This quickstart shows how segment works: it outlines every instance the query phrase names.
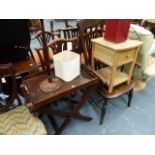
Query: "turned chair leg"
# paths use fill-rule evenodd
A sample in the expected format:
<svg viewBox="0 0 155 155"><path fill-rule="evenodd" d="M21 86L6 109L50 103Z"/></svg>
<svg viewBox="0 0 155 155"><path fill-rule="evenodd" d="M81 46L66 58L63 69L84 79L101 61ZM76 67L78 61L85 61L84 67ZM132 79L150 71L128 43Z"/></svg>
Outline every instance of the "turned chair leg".
<svg viewBox="0 0 155 155"><path fill-rule="evenodd" d="M106 111L108 100L109 99L105 98L101 112L100 121L100 126L103 122L103 121Z"/></svg>
<svg viewBox="0 0 155 155"><path fill-rule="evenodd" d="M132 106L131 105L131 101L133 96L133 89L131 89L128 94L128 107Z"/></svg>

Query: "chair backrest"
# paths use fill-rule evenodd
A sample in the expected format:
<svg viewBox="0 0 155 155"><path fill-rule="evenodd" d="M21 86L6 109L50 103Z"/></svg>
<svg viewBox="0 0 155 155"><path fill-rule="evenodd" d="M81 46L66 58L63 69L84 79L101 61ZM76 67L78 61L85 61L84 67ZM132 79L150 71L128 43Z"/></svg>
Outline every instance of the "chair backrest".
<svg viewBox="0 0 155 155"><path fill-rule="evenodd" d="M14 100L17 96L17 84L15 76L15 73L13 67L11 63L7 63L9 64L0 64L0 115L3 111L4 112L10 107ZM8 79L9 80L9 84L11 83L11 88L10 88L10 85L8 86L7 83L8 85L7 81L4 83L3 79L5 78ZM9 87L9 89L11 89L11 91L7 92L9 91L6 92L8 94L5 94L6 89L8 88Z"/></svg>
<svg viewBox="0 0 155 155"><path fill-rule="evenodd" d="M51 49L54 55L55 54L56 54L64 50L67 50L67 43L66 45L67 41L67 40L63 38L59 38L57 39L56 39L51 42L47 44L48 48L52 48Z"/></svg>
<svg viewBox="0 0 155 155"><path fill-rule="evenodd" d="M78 28L76 27L72 28L74 27L70 28L65 28L60 30L63 32L63 36L65 39L69 39L78 37Z"/></svg>
<svg viewBox="0 0 155 155"><path fill-rule="evenodd" d="M37 40L39 43L40 47L43 47L43 40L42 35L42 31L39 31L36 35L31 38L31 40ZM45 31L45 39L46 43L49 43L51 41L55 38L55 34L51 33L53 32Z"/></svg>
<svg viewBox="0 0 155 155"><path fill-rule="evenodd" d="M62 50L66 50L67 48L67 44L66 39L62 38L58 38L48 43L47 45L50 59L50 62L53 63L53 59L52 58L53 54L56 54L62 51ZM46 64L44 58L43 48L38 48L40 49L36 49L38 55L41 63L42 70L45 70L46 66Z"/></svg>
<svg viewBox="0 0 155 155"><path fill-rule="evenodd" d="M69 28L61 29L61 38L65 38L67 42L67 49L71 50L75 52L78 52L78 42L79 32L77 27L71 27L73 28Z"/></svg>
<svg viewBox="0 0 155 155"><path fill-rule="evenodd" d="M84 20L79 20L77 23L77 27L78 25L80 35L79 40L79 45L80 45L79 49L83 52L85 61L86 64L90 64L91 60L92 44L91 39L101 37L103 34L103 29L104 23L105 23L103 19L82 19Z"/></svg>

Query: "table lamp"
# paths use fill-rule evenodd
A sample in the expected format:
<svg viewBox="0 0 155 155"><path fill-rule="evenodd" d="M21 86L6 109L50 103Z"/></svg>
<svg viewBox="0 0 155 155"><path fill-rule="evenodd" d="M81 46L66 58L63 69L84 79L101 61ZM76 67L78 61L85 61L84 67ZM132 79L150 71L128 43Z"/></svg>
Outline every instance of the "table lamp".
<svg viewBox="0 0 155 155"><path fill-rule="evenodd" d="M44 92L52 92L60 88L62 83L61 82L58 78L54 77L53 79L52 77L52 73L50 67L50 61L49 56L48 49L45 37L45 36L44 20L43 19L40 20L41 24L42 35L43 47L43 51L44 57L47 73L47 79L43 80L40 84L40 89Z"/></svg>

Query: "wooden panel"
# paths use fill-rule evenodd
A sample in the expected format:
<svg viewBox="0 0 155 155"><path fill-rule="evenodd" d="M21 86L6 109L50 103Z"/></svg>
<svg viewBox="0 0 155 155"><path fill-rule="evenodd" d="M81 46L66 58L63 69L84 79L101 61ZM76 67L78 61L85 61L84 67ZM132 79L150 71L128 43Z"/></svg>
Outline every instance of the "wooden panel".
<svg viewBox="0 0 155 155"><path fill-rule="evenodd" d="M98 78L94 76L89 73L89 70L85 69L86 70L81 69L81 73L80 76L79 76L70 82L66 82L62 80L61 79L62 85L58 90L51 93L44 93L40 88L40 84L43 80L47 79L47 73L45 72L40 72L36 74L31 75L24 78L23 81L24 89L28 91L26 93L30 95L30 96L26 98L31 98L31 100L33 104L33 109L34 109L47 104L50 102L56 101L56 100L68 95L68 94L77 92L78 90L83 89L89 86L99 82ZM52 71L52 78L54 78L54 71Z"/></svg>
<svg viewBox="0 0 155 155"><path fill-rule="evenodd" d="M99 60L104 63L110 66L114 65L113 64L115 52L109 49L98 44L95 44L94 53L94 59L95 57L98 61Z"/></svg>
<svg viewBox="0 0 155 155"><path fill-rule="evenodd" d="M15 73L18 74L31 71L37 68L37 66L35 62L31 59L27 59L29 60L24 60L13 63L13 68L15 69Z"/></svg>
<svg viewBox="0 0 155 155"><path fill-rule="evenodd" d="M129 63L133 61L135 56L136 51L135 47L134 49L128 50L123 52L119 52L119 58L117 66L121 66L121 65Z"/></svg>

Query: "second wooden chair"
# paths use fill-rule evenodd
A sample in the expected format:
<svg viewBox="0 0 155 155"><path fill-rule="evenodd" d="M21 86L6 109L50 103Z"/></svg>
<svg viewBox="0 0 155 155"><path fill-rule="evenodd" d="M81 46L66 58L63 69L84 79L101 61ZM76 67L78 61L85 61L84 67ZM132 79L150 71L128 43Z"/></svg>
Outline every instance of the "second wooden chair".
<svg viewBox="0 0 155 155"><path fill-rule="evenodd" d="M79 29L80 34L80 38L81 48L84 54L84 59L87 66L91 66L90 65L91 63L92 49L92 44L91 39L101 37L103 36L103 32L104 20L100 19L96 20L89 20L85 19L83 20L79 20L77 24ZM130 106L133 92L133 88L135 83L132 81L131 80L130 84L126 84L126 83L115 88L112 93L108 93L108 91L106 88L106 82L102 80L103 79L99 76L98 75L96 71L90 67L89 67L90 71L91 72L97 76L101 81L100 85L98 86L97 91L101 96L100 98L93 98L91 99L92 103L95 103L96 107L98 107L99 108L101 113L100 118L100 124L102 124L106 112L108 100L114 98L119 97L125 94L129 95L128 96L128 106ZM96 60L95 64L96 68L100 67L100 65L97 60ZM99 104L100 102L102 106L100 108Z"/></svg>

